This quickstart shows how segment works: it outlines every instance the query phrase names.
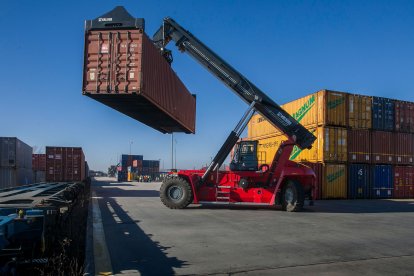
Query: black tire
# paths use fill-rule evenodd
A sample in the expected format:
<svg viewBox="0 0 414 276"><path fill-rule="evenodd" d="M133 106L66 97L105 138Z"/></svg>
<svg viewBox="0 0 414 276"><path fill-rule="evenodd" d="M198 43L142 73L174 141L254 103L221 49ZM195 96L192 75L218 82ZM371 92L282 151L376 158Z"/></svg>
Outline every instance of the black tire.
<svg viewBox="0 0 414 276"><path fill-rule="evenodd" d="M160 198L164 205L171 209L181 209L187 207L193 200L193 194L192 189L189 183L184 179L180 177L174 177L172 178L167 178L162 184L160 190Z"/></svg>
<svg viewBox="0 0 414 276"><path fill-rule="evenodd" d="M288 212L297 212L302 210L304 205L304 191L302 186L297 180L289 179L284 186L282 192L282 209Z"/></svg>

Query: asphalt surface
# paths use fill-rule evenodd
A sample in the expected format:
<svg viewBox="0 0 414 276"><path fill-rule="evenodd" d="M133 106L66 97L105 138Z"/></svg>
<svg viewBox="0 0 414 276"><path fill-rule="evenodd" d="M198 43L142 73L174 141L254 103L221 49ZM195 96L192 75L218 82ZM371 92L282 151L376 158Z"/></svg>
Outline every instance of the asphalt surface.
<svg viewBox="0 0 414 276"><path fill-rule="evenodd" d="M181 210L169 210L159 200L159 183L116 183L113 179L99 178L93 184L94 219L95 273L142 275L231 275L353 275L357 274L374 275L414 275L414 200L393 200L317 201L315 206L306 208L305 212L289 213L273 208L237 208L194 206Z"/></svg>

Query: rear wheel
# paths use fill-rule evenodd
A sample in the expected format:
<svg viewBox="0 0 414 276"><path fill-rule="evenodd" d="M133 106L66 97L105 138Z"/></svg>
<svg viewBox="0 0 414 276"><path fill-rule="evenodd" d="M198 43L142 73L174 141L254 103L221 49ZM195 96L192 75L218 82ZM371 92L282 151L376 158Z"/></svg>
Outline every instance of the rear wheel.
<svg viewBox="0 0 414 276"><path fill-rule="evenodd" d="M286 183L283 188L282 195L283 196L282 201L282 209L289 212L294 212L301 211L304 205L304 191L302 186L299 182L295 180L289 179Z"/></svg>
<svg viewBox="0 0 414 276"><path fill-rule="evenodd" d="M160 191L160 198L164 205L172 209L180 209L184 208L190 204L193 200L193 195L191 187L189 183L184 179L180 177L175 177L173 178L169 178L164 181L161 186Z"/></svg>

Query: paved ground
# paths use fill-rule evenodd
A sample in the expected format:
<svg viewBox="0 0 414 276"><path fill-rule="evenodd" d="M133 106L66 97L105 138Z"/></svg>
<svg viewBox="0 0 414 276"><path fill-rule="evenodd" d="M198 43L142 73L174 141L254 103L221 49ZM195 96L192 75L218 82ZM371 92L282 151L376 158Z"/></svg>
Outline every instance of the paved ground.
<svg viewBox="0 0 414 276"><path fill-rule="evenodd" d="M280 275L285 274L304 275L353 275L357 274L374 275L414 275L414 201L369 200L345 201L317 201L315 205L300 213L288 213L274 209L234 208L230 209L194 206L183 210L171 210L163 206L158 197L159 183L117 183L105 178L100 178L93 183L94 201L94 227L95 261L96 273L111 271L116 274L169 275L205 274L214 275Z"/></svg>

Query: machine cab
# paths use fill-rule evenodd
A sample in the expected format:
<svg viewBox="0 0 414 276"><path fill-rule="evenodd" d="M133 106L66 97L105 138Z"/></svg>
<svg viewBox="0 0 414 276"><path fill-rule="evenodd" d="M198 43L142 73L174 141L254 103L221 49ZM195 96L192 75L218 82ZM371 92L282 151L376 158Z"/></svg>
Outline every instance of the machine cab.
<svg viewBox="0 0 414 276"><path fill-rule="evenodd" d="M234 148L234 152L232 160L230 164L230 171L258 171L258 162L257 151L258 141L239 141Z"/></svg>

